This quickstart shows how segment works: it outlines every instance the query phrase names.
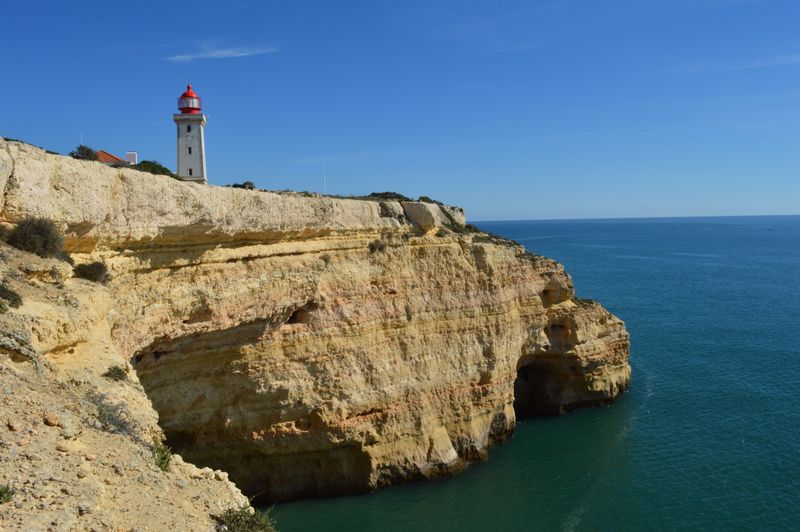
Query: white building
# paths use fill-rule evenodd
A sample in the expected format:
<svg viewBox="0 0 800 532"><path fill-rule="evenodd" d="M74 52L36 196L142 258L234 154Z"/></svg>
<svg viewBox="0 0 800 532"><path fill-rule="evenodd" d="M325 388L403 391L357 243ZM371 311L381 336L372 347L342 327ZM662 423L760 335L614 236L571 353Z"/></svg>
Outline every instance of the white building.
<svg viewBox="0 0 800 532"><path fill-rule="evenodd" d="M206 163L204 135L204 130L207 120L206 116L202 112L202 105L201 98L192 90L191 85L187 85L187 90L178 98L178 107L181 113L173 115L173 119L177 126L177 175L184 180L200 183L207 184Z"/></svg>

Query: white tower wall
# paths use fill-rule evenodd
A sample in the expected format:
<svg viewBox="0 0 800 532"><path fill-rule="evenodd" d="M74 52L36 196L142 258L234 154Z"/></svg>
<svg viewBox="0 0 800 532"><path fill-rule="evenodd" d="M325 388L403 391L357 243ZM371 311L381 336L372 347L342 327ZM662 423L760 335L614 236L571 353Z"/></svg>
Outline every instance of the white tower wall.
<svg viewBox="0 0 800 532"><path fill-rule="evenodd" d="M204 135L204 130L207 120L205 114L190 114L186 113L172 115L177 127L177 175L187 181L207 184L206 161Z"/></svg>

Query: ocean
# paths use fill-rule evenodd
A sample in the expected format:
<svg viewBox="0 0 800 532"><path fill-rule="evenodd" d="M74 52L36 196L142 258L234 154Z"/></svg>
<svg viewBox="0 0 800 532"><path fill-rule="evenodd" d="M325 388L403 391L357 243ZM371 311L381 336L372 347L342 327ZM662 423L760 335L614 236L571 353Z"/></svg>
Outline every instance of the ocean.
<svg viewBox="0 0 800 532"><path fill-rule="evenodd" d="M269 512L280 531L343 530L349 531L582 530L724 529L779 530L800 528L800 216L607 220L490 222L477 223L481 228L518 241L532 252L561 261L574 279L578 296L597 300L626 322L631 338L632 385L629 392L611 406L583 410L560 417L527 419L519 423L514 438L492 450L488 461L472 465L455 477L395 486L364 495L283 503Z"/></svg>

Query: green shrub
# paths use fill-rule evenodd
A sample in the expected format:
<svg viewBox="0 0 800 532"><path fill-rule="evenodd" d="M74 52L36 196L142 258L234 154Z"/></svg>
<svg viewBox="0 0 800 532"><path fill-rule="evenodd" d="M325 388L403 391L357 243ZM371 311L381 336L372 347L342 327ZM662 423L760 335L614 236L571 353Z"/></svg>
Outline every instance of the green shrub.
<svg viewBox="0 0 800 532"><path fill-rule="evenodd" d="M6 305L5 301L0 300L0 314L4 314L7 312L8 308L7 303Z"/></svg>
<svg viewBox="0 0 800 532"><path fill-rule="evenodd" d="M157 467L163 471L168 471L172 457L172 453L170 447L160 442L154 442L152 454L153 454L154 461Z"/></svg>
<svg viewBox="0 0 800 532"><path fill-rule="evenodd" d="M164 175L178 179L178 176L165 166L156 161L144 160L135 165L131 165L130 168L157 175Z"/></svg>
<svg viewBox="0 0 800 532"><path fill-rule="evenodd" d="M419 202L422 202L432 204L443 205L442 203L427 196L420 196L418 199Z"/></svg>
<svg viewBox="0 0 800 532"><path fill-rule="evenodd" d="M242 183L234 183L230 185L229 186L233 188L239 188L249 190L255 190L256 188L255 184L250 181L246 181Z"/></svg>
<svg viewBox="0 0 800 532"><path fill-rule="evenodd" d="M98 283L105 284L108 279L108 270L104 263L100 262L95 262L87 264L82 264L74 267L74 273L75 277L86 279Z"/></svg>
<svg viewBox="0 0 800 532"><path fill-rule="evenodd" d="M120 163L112 164L111 167L116 168L128 168L156 175L165 175L177 180L182 180L182 179L165 166L156 161L150 160L145 160L133 165L125 163Z"/></svg>
<svg viewBox="0 0 800 532"><path fill-rule="evenodd" d="M37 254L41 257L55 257L64 258L64 239L55 223L45 218L25 218L19 222L9 234L7 241L8 244L21 250Z"/></svg>
<svg viewBox="0 0 800 532"><path fill-rule="evenodd" d="M374 192L369 194L366 198L374 200L404 201L412 201L411 199L401 194L394 192L388 192Z"/></svg>
<svg viewBox="0 0 800 532"><path fill-rule="evenodd" d="M98 157L97 153L89 147L82 144L79 144L74 151L69 152L69 156L76 159L83 160L97 161Z"/></svg>
<svg viewBox="0 0 800 532"><path fill-rule="evenodd" d="M126 381L128 377L128 372L124 367L120 366L111 366L102 376L114 381Z"/></svg>
<svg viewBox="0 0 800 532"><path fill-rule="evenodd" d="M218 523L217 530L226 530L230 532L271 532L275 531L274 525L268 515L265 513L257 511L251 514L249 508L244 507L236 509L229 509L221 514L212 516L213 519Z"/></svg>
<svg viewBox="0 0 800 532"><path fill-rule="evenodd" d="M11 229L3 225L0 225L0 241L7 242L9 235L10 237Z"/></svg>
<svg viewBox="0 0 800 532"><path fill-rule="evenodd" d="M4 300L7 304L7 305L12 307L17 308L22 305L22 299L17 292L9 288L4 284L0 284L0 299Z"/></svg>
<svg viewBox="0 0 800 532"><path fill-rule="evenodd" d="M0 487L0 504L2 504L10 502L14 495L15 491L10 484L2 484Z"/></svg>

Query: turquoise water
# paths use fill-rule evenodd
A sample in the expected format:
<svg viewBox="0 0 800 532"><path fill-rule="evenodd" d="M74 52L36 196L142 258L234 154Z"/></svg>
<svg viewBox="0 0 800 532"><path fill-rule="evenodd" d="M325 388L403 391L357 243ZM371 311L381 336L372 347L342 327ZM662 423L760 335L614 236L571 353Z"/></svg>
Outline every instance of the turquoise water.
<svg viewBox="0 0 800 532"><path fill-rule="evenodd" d="M479 223L482 228L517 240L532 251L561 261L573 276L579 296L597 299L626 322L632 337L632 390L612 406L576 412L565 417L524 420L511 440L493 450L488 461L473 465L457 477L393 487L366 495L280 504L270 512L282 532L317 530L466 530L773 529L798 529L800 517L800 217L721 218Z"/></svg>

